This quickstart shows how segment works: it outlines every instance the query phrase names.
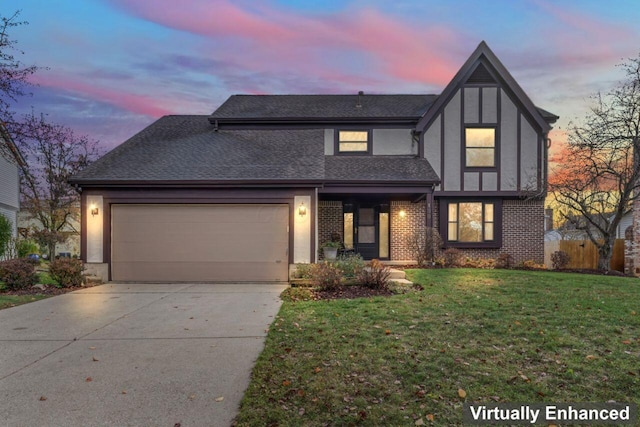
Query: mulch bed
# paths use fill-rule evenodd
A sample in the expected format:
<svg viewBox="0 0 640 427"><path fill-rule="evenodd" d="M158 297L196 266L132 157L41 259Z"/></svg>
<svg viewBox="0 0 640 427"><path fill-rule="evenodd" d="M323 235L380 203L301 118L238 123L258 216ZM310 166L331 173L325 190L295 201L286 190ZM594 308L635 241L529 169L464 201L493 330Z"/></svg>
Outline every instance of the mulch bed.
<svg viewBox="0 0 640 427"><path fill-rule="evenodd" d="M317 291L319 290L312 291L317 299L325 300L340 299L348 299L381 296L389 296L394 294L390 289L373 289L361 286L352 285L350 286L346 286L336 290L330 290Z"/></svg>
<svg viewBox="0 0 640 427"><path fill-rule="evenodd" d="M54 286L48 286L43 290L38 288L32 287L16 290L6 290L0 291L0 295L15 295L19 296L26 295L59 295L64 294L78 290L87 288L82 286L76 287L58 288Z"/></svg>

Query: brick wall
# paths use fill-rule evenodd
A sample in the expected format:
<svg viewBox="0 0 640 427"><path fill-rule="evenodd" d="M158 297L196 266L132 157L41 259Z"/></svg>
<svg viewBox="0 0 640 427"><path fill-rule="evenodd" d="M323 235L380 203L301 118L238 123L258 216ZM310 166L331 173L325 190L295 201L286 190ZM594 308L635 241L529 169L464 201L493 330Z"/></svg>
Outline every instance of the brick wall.
<svg viewBox="0 0 640 427"><path fill-rule="evenodd" d="M319 201L318 206L318 237L319 245L321 245L325 242L331 240L331 233L336 232L343 236L343 209L341 201Z"/></svg>
<svg viewBox="0 0 640 427"><path fill-rule="evenodd" d="M411 261L416 259L410 249L407 240L417 231L424 230L426 222L425 215L425 202L413 203L409 201L392 201L390 205L391 238L390 242L391 250L391 261ZM400 214L404 211L404 217Z"/></svg>
<svg viewBox="0 0 640 427"><path fill-rule="evenodd" d="M502 207L502 249L461 249L465 256L473 258L495 258L502 253L507 253L513 257L515 263L530 260L540 264L544 263L544 200L504 200ZM436 228L439 220L438 211L439 203L434 203L434 225Z"/></svg>

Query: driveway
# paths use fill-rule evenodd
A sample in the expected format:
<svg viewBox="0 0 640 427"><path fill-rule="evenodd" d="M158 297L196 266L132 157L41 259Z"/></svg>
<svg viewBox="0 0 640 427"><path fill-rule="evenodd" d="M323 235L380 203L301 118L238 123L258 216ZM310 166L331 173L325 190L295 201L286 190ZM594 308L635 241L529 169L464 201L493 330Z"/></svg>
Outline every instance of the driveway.
<svg viewBox="0 0 640 427"><path fill-rule="evenodd" d="M264 346L266 333L281 304L279 294L287 285L255 284L107 284L0 311L0 418L5 426L229 426L236 414L242 396L249 382L251 369Z"/></svg>

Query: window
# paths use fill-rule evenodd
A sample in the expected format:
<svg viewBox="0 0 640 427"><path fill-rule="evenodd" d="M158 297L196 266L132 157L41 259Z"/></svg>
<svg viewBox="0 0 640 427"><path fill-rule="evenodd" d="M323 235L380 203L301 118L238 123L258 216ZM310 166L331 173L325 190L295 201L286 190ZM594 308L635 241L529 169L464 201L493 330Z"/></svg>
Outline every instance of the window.
<svg viewBox="0 0 640 427"><path fill-rule="evenodd" d="M447 212L447 242L473 243L495 242L496 238L495 216L495 204L483 202L449 202Z"/></svg>
<svg viewBox="0 0 640 427"><path fill-rule="evenodd" d="M369 153L369 131L352 131L340 130L338 133L338 153Z"/></svg>
<svg viewBox="0 0 640 427"><path fill-rule="evenodd" d="M495 128L465 128L465 149L466 167L495 167Z"/></svg>

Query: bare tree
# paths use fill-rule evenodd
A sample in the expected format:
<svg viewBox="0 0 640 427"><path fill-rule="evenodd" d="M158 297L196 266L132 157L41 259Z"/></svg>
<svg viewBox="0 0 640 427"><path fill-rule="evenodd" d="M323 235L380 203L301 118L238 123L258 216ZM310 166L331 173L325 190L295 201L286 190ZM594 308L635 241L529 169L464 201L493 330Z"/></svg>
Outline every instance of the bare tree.
<svg viewBox="0 0 640 427"><path fill-rule="evenodd" d="M33 65L27 66L20 61L18 56L25 53L17 48L17 41L12 39L9 34L11 29L22 25L27 25L27 22L18 20L20 12L17 11L9 17L0 16L0 121L8 123L12 122L13 114L11 107L14 102L19 98L28 94L27 89L30 85L28 78L40 68Z"/></svg>
<svg viewBox="0 0 640 427"><path fill-rule="evenodd" d="M26 116L16 128L15 140L26 159L29 166L23 173L21 189L22 206L41 226L33 235L41 244L48 247L50 257L53 257L56 243L64 240L66 230L72 227L72 218L79 219L79 195L67 181L71 176L87 166L99 155L96 141L90 139L86 136L78 136L68 127L47 122L44 116L31 115Z"/></svg>
<svg viewBox="0 0 640 427"><path fill-rule="evenodd" d="M606 94L597 94L589 112L581 122L570 124L568 130L568 144L559 158L559 164L550 178L550 188L563 215L576 229L583 230L599 250L598 269L608 272L617 228L623 215L631 206L632 202L640 197L640 163L637 158L640 147L640 56L620 65L627 76Z"/></svg>

